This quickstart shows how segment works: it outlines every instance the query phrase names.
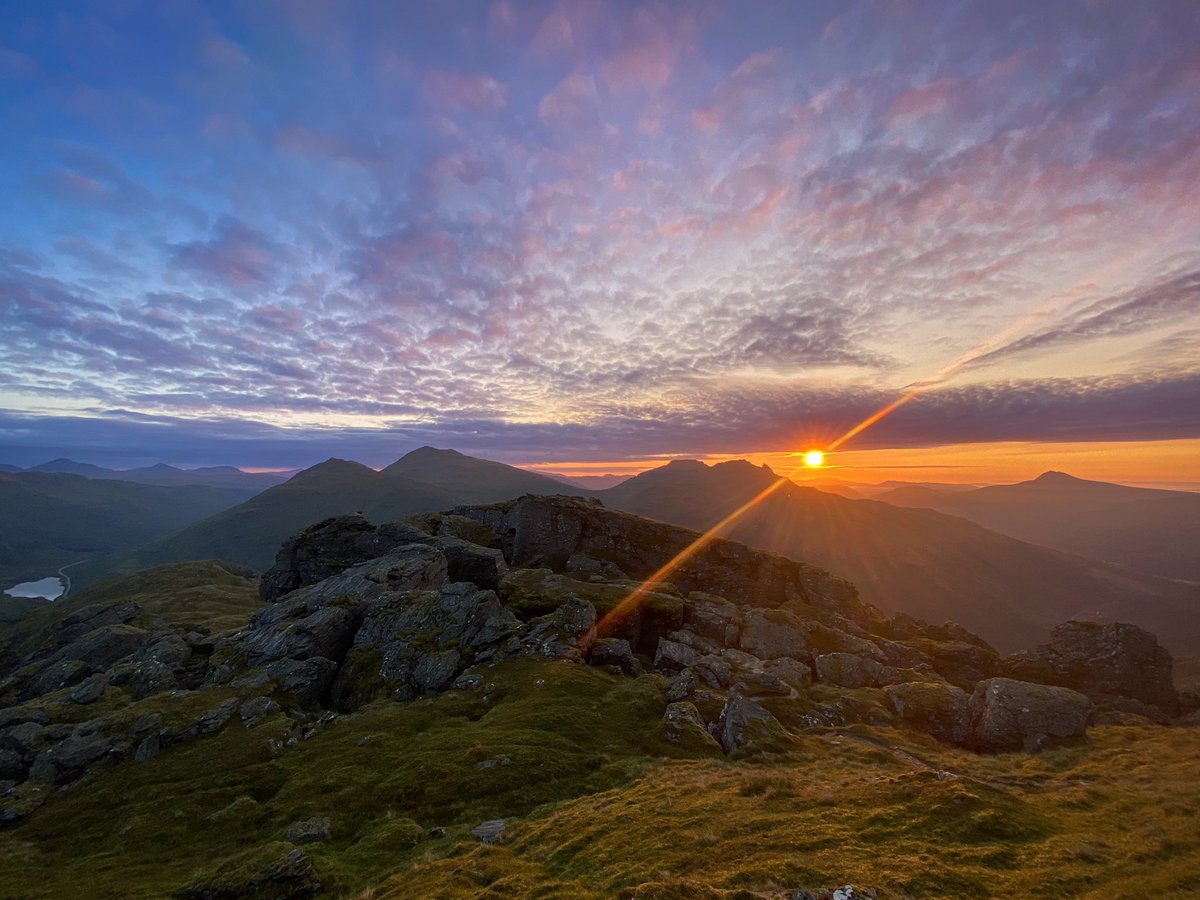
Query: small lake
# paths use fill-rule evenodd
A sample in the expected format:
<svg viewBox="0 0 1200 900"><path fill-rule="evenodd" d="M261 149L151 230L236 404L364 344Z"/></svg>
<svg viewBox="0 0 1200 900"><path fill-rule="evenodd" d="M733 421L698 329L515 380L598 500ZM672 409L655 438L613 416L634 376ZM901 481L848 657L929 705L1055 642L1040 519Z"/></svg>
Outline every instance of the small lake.
<svg viewBox="0 0 1200 900"><path fill-rule="evenodd" d="M6 593L14 597L31 598L42 598L53 601L62 595L64 583L58 576L52 576L35 581L21 583L5 590Z"/></svg>

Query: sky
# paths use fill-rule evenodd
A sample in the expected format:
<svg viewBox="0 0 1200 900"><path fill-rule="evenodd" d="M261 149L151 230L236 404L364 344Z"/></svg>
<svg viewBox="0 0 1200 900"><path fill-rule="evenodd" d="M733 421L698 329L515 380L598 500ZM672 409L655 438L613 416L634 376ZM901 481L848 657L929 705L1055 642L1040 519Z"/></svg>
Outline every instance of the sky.
<svg viewBox="0 0 1200 900"><path fill-rule="evenodd" d="M424 443L561 472L633 471L678 456L786 461L794 451L825 446L917 386L911 400L840 446L829 462L866 479L979 481L1070 465L1119 481L1200 481L1200 3L1185 2L594 2L366 3L101 0L80 4L0 3L0 448L0 461L27 466L61 454L104 465L307 466L334 454L381 466Z"/></svg>

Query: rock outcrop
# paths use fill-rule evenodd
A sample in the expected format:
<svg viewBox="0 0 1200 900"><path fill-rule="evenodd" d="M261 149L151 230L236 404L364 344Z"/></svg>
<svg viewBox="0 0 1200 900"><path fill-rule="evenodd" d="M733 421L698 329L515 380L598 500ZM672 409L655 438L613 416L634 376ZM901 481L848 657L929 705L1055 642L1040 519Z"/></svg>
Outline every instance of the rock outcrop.
<svg viewBox="0 0 1200 900"><path fill-rule="evenodd" d="M570 496L525 498L377 527L354 515L324 520L287 541L260 588L266 601L242 628L222 634L148 620L134 604L117 602L86 607L68 614L37 648L19 658L0 682L0 820L13 821L37 808L49 790L70 784L94 768L127 760L146 765L175 746L232 728L282 727L271 749L291 746L376 698L407 701L445 690L484 690L487 666L517 658L589 663L619 677L660 679L665 737L688 752L742 754L770 751L792 730L860 724L909 726L950 744L990 752L1039 749L1082 737L1096 701L1102 709L1174 711L1170 658L1150 634L1130 626L1069 623L1056 629L1048 645L1003 661L983 640L950 623L933 627L904 615L890 619L859 599L850 585L818 569L726 541L711 541L672 573L670 583L640 584L694 539L696 533L613 511ZM169 692L189 697L187 716L123 715L120 706Z"/></svg>
<svg viewBox="0 0 1200 900"><path fill-rule="evenodd" d="M1062 743L1074 741L1083 737L1093 708L1091 701L1080 693L1061 687L1023 682L1005 678L992 678L979 683L970 701L972 727L971 742L974 748L986 752L1021 750L1032 752Z"/></svg>
<svg viewBox="0 0 1200 900"><path fill-rule="evenodd" d="M1131 700L1154 707L1166 715L1173 715L1178 711L1179 701L1172 678L1173 661L1170 654L1152 634L1134 625L1119 623L1106 624L1072 621L1054 627L1049 642L1033 650L1011 656L1004 660L1005 673L1012 677L1070 688L1087 696L1100 705L1120 705L1119 700Z"/></svg>

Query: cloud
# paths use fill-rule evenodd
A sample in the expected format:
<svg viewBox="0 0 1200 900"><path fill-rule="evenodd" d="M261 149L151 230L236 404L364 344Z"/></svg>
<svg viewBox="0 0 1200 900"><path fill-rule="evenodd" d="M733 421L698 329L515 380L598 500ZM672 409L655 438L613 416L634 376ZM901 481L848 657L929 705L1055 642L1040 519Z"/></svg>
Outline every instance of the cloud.
<svg viewBox="0 0 1200 900"><path fill-rule="evenodd" d="M504 87L490 76L448 71L435 71L426 75L425 90L429 103L435 108L460 108L478 112L499 110L505 108L507 101L507 93Z"/></svg>
<svg viewBox="0 0 1200 900"><path fill-rule="evenodd" d="M1048 328L1021 337L975 360L975 365L994 364L1006 358L1033 351L1052 349L1057 346L1151 331L1173 322L1193 320L1200 307L1200 269L1170 276L1116 295L1095 300Z"/></svg>
<svg viewBox="0 0 1200 900"><path fill-rule="evenodd" d="M281 270L289 261L288 251L262 233L231 217L226 217L215 224L212 238L176 244L171 247L171 264L178 269L190 273L203 283L220 284L236 291L261 290L273 284Z"/></svg>
<svg viewBox="0 0 1200 900"><path fill-rule="evenodd" d="M845 428L982 341L1026 322L963 386L931 392L864 434L861 440L907 442L1038 434L1189 433L1176 382L1200 368L1196 342L1187 338L1200 258L1200 74L1194 51L1200 27L1187 6L964 4L951 16L935 5L866 4L827 22L801 7L497 3L450 9L419 4L285 4L269 15L255 5L194 10L147 8L137 28L98 9L58 27L52 12L31 11L32 32L9 45L44 73L6 92L6 187L20 219L0 223L0 386L28 410L85 404L112 436L156 434L139 415L198 440L189 418L235 438L279 448L379 448L410 440L509 455L561 446L562 454L739 451L783 444L805 421ZM1061 320L1037 320L1029 311L1061 282L1096 272ZM113 39L126 48L123 65L85 50ZM188 53L149 53L169 36ZM319 423L360 424L335 437Z"/></svg>

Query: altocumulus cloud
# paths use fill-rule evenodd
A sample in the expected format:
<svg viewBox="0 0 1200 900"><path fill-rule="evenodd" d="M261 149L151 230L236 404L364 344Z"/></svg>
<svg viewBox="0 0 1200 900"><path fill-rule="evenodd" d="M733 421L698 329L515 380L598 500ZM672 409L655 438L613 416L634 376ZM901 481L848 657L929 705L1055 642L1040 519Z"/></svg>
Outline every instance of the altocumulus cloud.
<svg viewBox="0 0 1200 900"><path fill-rule="evenodd" d="M22 457L85 444L99 454L289 465L337 452L386 463L408 445L435 443L516 459L782 448L805 426L833 430L886 404L898 391L1026 314L1046 295L1073 287L1072 301L861 437L859 445L918 445L969 440L1200 436L1193 402L1200 347L1180 334L1196 306L1200 248L1200 89L1195 63L1200 11L1194 4L964 4L960 7L816 4L599 6L495 3L449 16L439 4L292 5L155 11L37 10L0 55L4 70L18 75L0 95L0 108L19 133L0 150L3 185L16 213L0 216L0 387L6 412L0 453ZM1099 340L1116 348L1088 362L1077 350Z"/></svg>

